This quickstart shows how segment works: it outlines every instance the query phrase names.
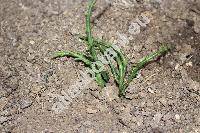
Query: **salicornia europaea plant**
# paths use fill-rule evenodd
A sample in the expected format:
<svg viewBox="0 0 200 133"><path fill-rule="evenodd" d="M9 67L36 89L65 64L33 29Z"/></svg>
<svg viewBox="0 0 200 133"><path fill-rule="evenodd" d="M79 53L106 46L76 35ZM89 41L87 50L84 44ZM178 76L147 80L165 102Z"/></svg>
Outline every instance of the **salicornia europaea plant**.
<svg viewBox="0 0 200 133"><path fill-rule="evenodd" d="M129 74L127 71L128 60L127 59L119 48L103 40L96 38L92 36L91 25L91 23L92 9L95 4L96 0L90 0L88 5L88 9L86 15L86 36L84 36L78 35L80 39L84 41L87 45L87 52L84 53L80 52L61 51L55 53L55 58L67 56L68 57L73 57L76 61L80 61L84 63L87 68L88 66L91 70L93 62L101 61L98 57L99 54L105 54L106 51L111 48L115 51L116 55L113 59L115 63L106 56L106 59L110 68L111 72L116 83L119 88L119 96L121 97L125 97L125 95L126 89L132 80L137 77L138 72L146 65L150 62L154 60L156 58L163 55L170 50L167 46L163 46L157 51L151 54L146 56L139 61L136 65L134 65ZM104 87L106 87L105 86L109 79L108 70L104 70L97 73L95 73L95 79L99 86ZM98 70L100 66L96 66Z"/></svg>

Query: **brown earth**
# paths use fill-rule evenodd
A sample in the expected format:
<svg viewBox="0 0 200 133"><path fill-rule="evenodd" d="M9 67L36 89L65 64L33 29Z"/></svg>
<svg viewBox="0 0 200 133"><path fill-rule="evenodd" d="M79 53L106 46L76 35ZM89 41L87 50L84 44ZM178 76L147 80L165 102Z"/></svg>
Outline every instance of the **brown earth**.
<svg viewBox="0 0 200 133"><path fill-rule="evenodd" d="M74 33L85 34L85 13L87 1L85 0L0 0L0 111L0 132L26 132L34 133L43 132L47 133L52 132L81 132L86 133L95 132L104 133L111 132L115 133L119 132L170 133L200 133L200 127L200 35L200 0L137 0L133 7L128 8L113 3L109 6L102 0L97 2L93 18L93 35L115 43L118 39L117 32L132 36L132 40L122 49L129 59L131 63L135 63L141 58L149 53L158 49L161 43L165 43L173 46L173 50L160 60L150 64L141 71L141 75L131 83L127 91L127 96L130 100L117 98L117 89L112 81L102 90L98 87L94 81L86 86L83 90L62 113L56 115L52 108L52 104L56 101L48 96L50 92L61 95L62 90L67 91L69 87L76 83L79 78L80 70L84 70L84 66L80 63L75 62L71 59L53 60L51 58L52 53L59 50L78 50L82 51L86 49L85 45L70 33ZM134 35L129 35L128 28L131 22L134 22L135 18L142 13L146 14L151 20L147 27L142 29L140 34Z"/></svg>

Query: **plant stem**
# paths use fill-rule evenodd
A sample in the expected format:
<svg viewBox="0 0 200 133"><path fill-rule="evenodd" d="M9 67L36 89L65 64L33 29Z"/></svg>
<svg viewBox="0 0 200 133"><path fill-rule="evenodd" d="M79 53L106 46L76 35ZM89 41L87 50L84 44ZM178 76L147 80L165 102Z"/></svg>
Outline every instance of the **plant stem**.
<svg viewBox="0 0 200 133"><path fill-rule="evenodd" d="M118 54L116 55L118 56L114 57L115 62L116 60L117 66L114 65L110 60L111 59L107 59L108 62L115 81L119 88L119 97L125 97L126 89L132 80L137 76L139 71L143 68L150 62L154 60L156 58L164 54L169 51L169 48L164 46L162 47L157 51L141 59L139 63L137 63L137 65L133 67L127 80L126 81L127 62L128 62L126 58L119 48L117 48L111 44L100 39L97 39L93 38L91 28L91 22L92 10L96 2L96 0L89 0L88 9L87 8L86 19L86 37L78 35L80 39L84 40L87 44L90 56L87 56L80 52L71 52L65 51L57 52L54 58L67 56L75 58L76 61L81 61L90 68L92 68L92 63L98 61L97 54L100 51L103 55L107 48L111 48ZM109 77L107 71L102 71L104 72L95 73L95 79L98 85L102 87L103 88L108 80L109 80ZM96 50L100 50L98 51L96 53ZM99 66L97 66L98 70ZM106 58L108 58L107 55Z"/></svg>
<svg viewBox="0 0 200 133"><path fill-rule="evenodd" d="M54 58L63 57L65 57L66 56L75 58L76 61L82 61L85 65L90 66L91 66L92 62L93 61L88 60L87 57L87 56L80 52L76 52L66 51L60 51L55 53Z"/></svg>
<svg viewBox="0 0 200 133"><path fill-rule="evenodd" d="M94 61L97 61L97 55L95 50L94 43L91 30L91 22L92 10L96 2L96 0L90 0L89 2L88 9L86 15L86 33L88 42L87 42L89 47L89 51ZM102 75L100 73L96 73L96 78L95 78L97 83L103 88L105 85L105 81L103 79Z"/></svg>
<svg viewBox="0 0 200 133"><path fill-rule="evenodd" d="M96 0L90 0L88 7L87 13L86 16L86 33L88 41L89 49L90 54L92 55L93 59L96 59L96 52L93 45L93 39L91 29L91 21L90 23L92 14L92 9L95 4Z"/></svg>
<svg viewBox="0 0 200 133"><path fill-rule="evenodd" d="M140 60L139 64L138 62L137 64L134 68L133 66L131 73L128 78L127 84L128 84L137 76L139 71L147 64L153 60L153 59L158 57L164 54L169 51L169 48L166 46L162 46L159 50L149 55L148 55Z"/></svg>

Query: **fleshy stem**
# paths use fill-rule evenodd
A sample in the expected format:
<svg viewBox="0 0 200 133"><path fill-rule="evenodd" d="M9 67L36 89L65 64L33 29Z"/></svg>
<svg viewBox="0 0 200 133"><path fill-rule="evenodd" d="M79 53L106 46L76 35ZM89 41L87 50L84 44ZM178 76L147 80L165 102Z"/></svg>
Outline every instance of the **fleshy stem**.
<svg viewBox="0 0 200 133"><path fill-rule="evenodd" d="M76 61L81 61L87 66L91 66L92 62L86 58L89 58L84 54L80 52L76 52L66 51L58 51L60 52L56 52L53 58L58 58L68 56L66 57L71 57L75 58Z"/></svg>
<svg viewBox="0 0 200 133"><path fill-rule="evenodd" d="M94 43L91 30L91 22L92 10L96 2L96 0L90 0L89 2L88 9L86 15L86 33L88 41L89 51L91 55L93 60L95 61L99 60L97 58L96 52L94 47ZM95 77L96 77L95 79L98 84L103 88L105 85L105 81L104 81L102 76L104 76L100 74L102 73L96 73ZM97 68L99 68L98 66Z"/></svg>
<svg viewBox="0 0 200 133"><path fill-rule="evenodd" d="M162 46L159 50L151 54L146 56L139 61L136 66L133 67L130 74L129 75L127 80L125 79L126 73L127 64L127 60L121 51L117 50L116 51L118 55L115 59L118 65L118 69L114 67L114 65L110 62L109 61L109 65L111 69L111 71L115 79L115 80L119 87L119 96L121 97L125 97L125 91L132 80L137 77L138 74L141 69L145 67L145 65L146 65L152 61L156 58L163 55L170 50L170 48L166 46ZM95 46L99 48L102 54L107 48L113 47L111 46L113 45L100 39L94 39L94 42ZM86 41L87 41L87 38L83 36L79 36L80 39Z"/></svg>
<svg viewBox="0 0 200 133"><path fill-rule="evenodd" d="M54 58L67 56L75 58L76 61L81 61L87 66L91 68L94 61L98 61L96 50L99 50L103 55L107 48L113 48L117 54L118 55L114 58L117 64L117 68L108 58L110 68L114 78L119 88L119 96L121 97L125 97L126 90L128 86L133 79L137 77L139 71L156 58L163 55L170 50L168 46L163 46L157 51L151 54L146 56L139 61L132 69L129 75L128 74L128 78L126 81L127 62L128 62L126 58L120 49L116 49L116 47L113 47L113 45L100 39L97 39L93 38L91 30L91 22L90 22L92 14L92 9L96 1L97 0L90 0L89 2L88 9L86 15L86 37L82 36L78 37L83 40L87 43L90 55L89 57L87 56L83 53L79 52L75 52L61 51L56 53L54 57ZM96 73L95 75L95 79L99 86L104 87L109 78L107 71L102 71L104 72Z"/></svg>
<svg viewBox="0 0 200 133"><path fill-rule="evenodd" d="M93 39L91 29L91 24L90 20L91 22L92 10L96 2L96 0L90 0L89 2L88 9L86 15L86 33L88 41L89 51L95 61L97 57L96 52L93 45Z"/></svg>

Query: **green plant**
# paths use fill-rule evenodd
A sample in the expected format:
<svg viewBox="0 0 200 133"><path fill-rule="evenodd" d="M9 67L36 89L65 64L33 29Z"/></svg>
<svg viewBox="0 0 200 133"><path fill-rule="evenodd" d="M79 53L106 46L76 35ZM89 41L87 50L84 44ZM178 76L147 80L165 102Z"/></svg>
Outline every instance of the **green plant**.
<svg viewBox="0 0 200 133"><path fill-rule="evenodd" d="M64 51L56 52L54 58L61 57L65 57L63 56L73 57L76 61L80 61L84 63L86 67L92 68L92 63L99 60L97 55L100 54L104 54L107 48L113 48L117 55L114 59L115 63L113 63L107 59L109 62L109 66L112 74L118 87L119 87L119 97L125 97L125 95L126 89L132 80L137 76L139 71L156 58L163 55L167 52L169 51L169 47L165 46L163 46L157 51L151 54L146 56L140 60L137 64L133 66L130 73L128 75L127 69L128 61L121 50L117 49L111 44L103 40L96 38L95 39L92 35L91 28L91 22L92 9L95 4L96 0L90 0L86 16L86 36L80 36L79 34L79 38L85 42L86 42L88 49L85 53L80 52L76 52ZM105 86L109 79L108 70L106 70L95 74L95 79L99 86L104 87L106 87Z"/></svg>

